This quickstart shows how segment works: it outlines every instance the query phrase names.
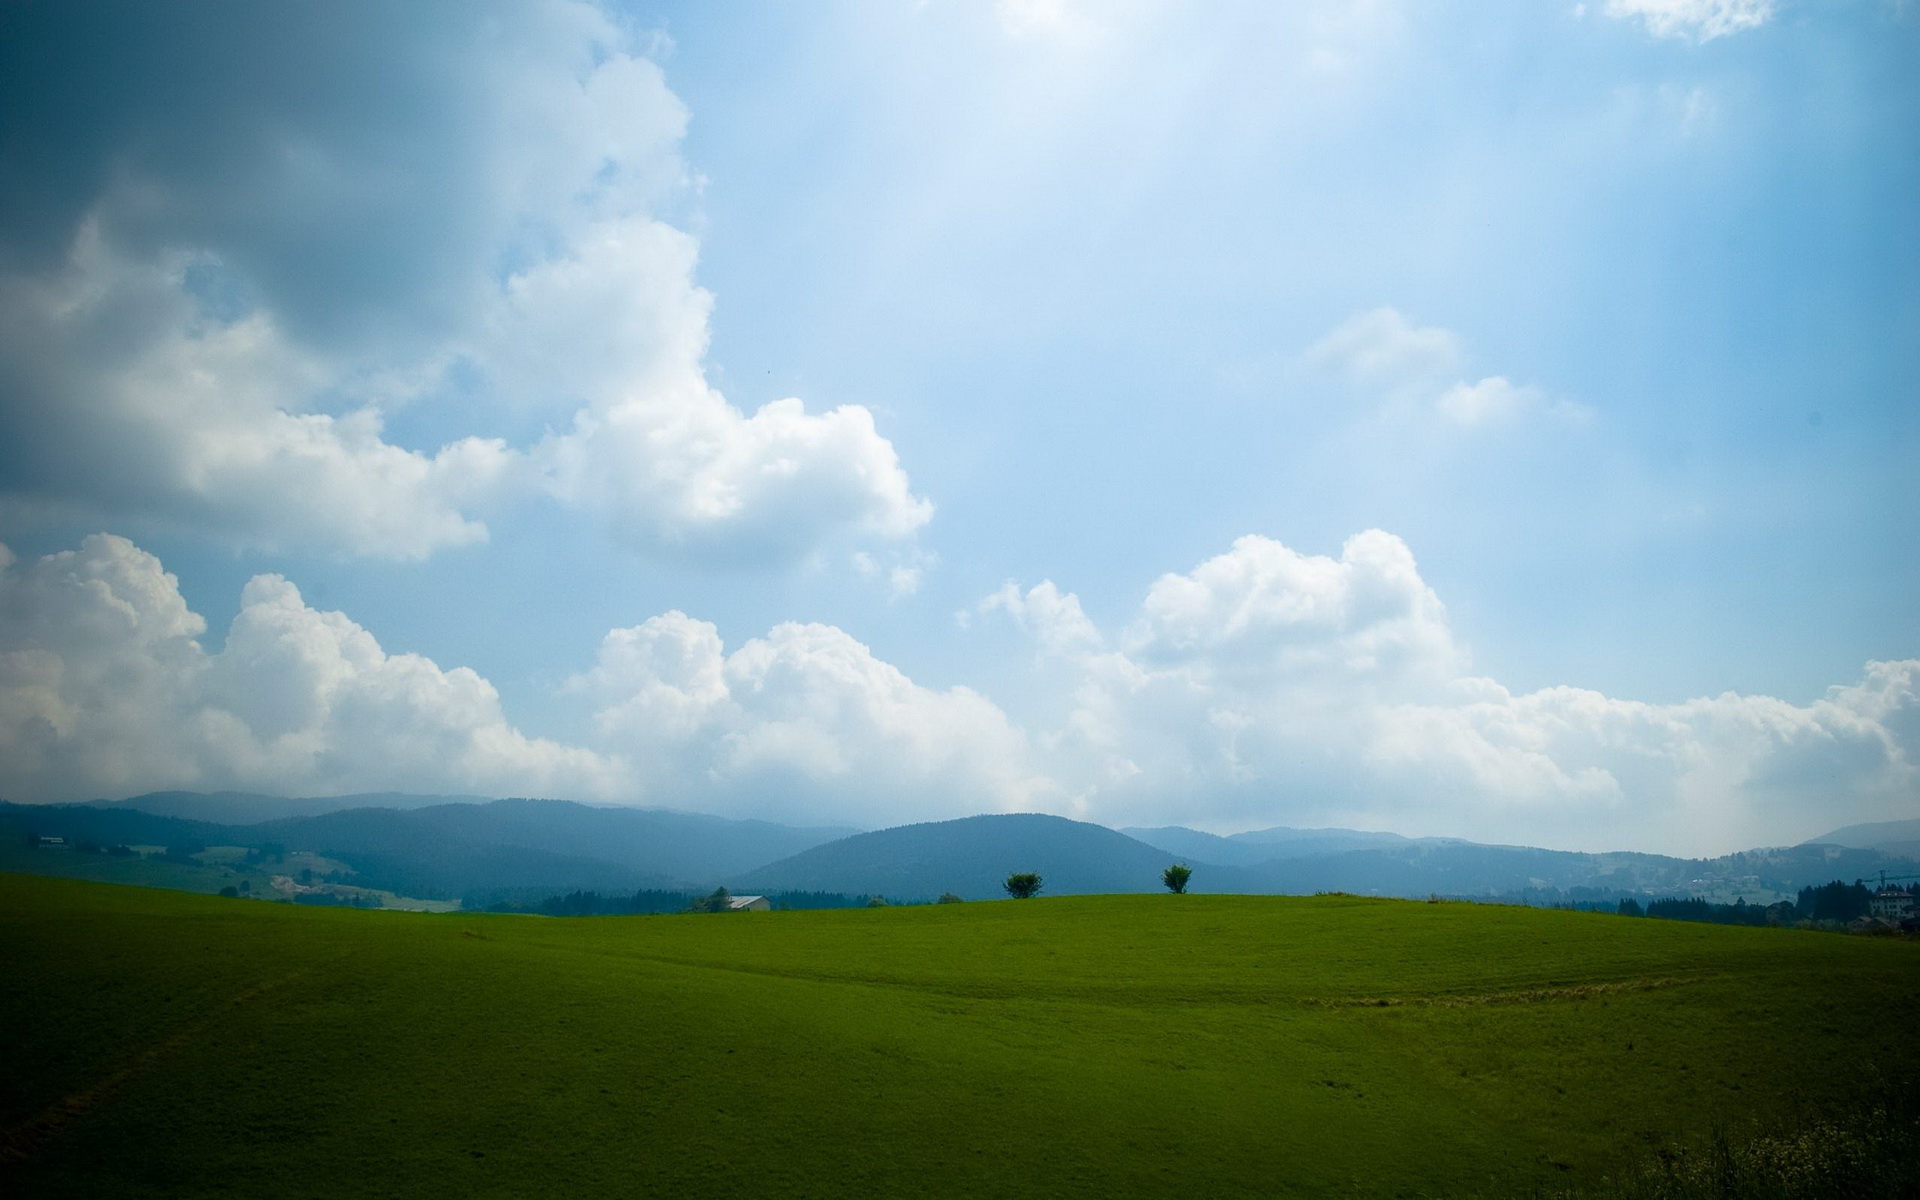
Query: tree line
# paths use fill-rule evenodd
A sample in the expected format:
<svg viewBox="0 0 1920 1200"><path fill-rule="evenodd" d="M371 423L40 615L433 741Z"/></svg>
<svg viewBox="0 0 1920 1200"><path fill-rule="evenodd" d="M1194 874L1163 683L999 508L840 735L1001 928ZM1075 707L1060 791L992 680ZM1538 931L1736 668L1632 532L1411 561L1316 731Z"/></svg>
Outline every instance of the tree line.
<svg viewBox="0 0 1920 1200"><path fill-rule="evenodd" d="M1858 879L1850 884L1837 879L1829 883L1800 889L1794 902L1782 901L1769 905L1747 904L1743 897L1730 904L1711 902L1699 897L1671 897L1649 900L1644 906L1634 897L1621 898L1616 911L1621 915L1739 925L1765 926L1806 922L1844 924L1869 914L1873 891Z"/></svg>

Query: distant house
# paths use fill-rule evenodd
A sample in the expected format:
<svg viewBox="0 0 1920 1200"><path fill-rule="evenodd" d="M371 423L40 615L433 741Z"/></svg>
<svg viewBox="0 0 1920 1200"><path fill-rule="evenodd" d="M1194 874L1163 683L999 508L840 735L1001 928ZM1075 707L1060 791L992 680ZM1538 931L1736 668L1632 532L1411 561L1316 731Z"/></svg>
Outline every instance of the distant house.
<svg viewBox="0 0 1920 1200"><path fill-rule="evenodd" d="M68 843L64 837L56 836L39 836L36 843L39 848L68 849Z"/></svg>
<svg viewBox="0 0 1920 1200"><path fill-rule="evenodd" d="M1869 916L1897 925L1916 916L1916 901L1912 891L1887 886L1869 898Z"/></svg>
<svg viewBox="0 0 1920 1200"><path fill-rule="evenodd" d="M767 897L759 895L733 896L728 898L727 905L728 911L771 911L772 906Z"/></svg>

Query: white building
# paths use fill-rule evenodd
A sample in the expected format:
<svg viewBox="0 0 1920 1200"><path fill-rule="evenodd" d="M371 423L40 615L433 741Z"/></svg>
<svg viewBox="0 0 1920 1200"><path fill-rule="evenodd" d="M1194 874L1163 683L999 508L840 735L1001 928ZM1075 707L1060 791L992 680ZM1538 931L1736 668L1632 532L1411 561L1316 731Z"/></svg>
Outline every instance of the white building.
<svg viewBox="0 0 1920 1200"><path fill-rule="evenodd" d="M1869 899L1869 914L1875 918L1897 924L1916 915L1915 898L1911 891L1889 887L1884 888Z"/></svg>

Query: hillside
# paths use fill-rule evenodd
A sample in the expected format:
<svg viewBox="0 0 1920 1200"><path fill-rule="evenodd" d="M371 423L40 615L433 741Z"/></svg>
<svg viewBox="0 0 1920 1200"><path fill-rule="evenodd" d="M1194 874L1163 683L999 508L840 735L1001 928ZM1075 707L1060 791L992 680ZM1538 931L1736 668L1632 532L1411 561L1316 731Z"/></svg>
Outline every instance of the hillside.
<svg viewBox="0 0 1920 1200"><path fill-rule="evenodd" d="M1793 897L1801 888L1839 879L1871 878L1880 870L1903 872L1916 869L1890 842L1872 849L1818 844L1744 851L1705 860L1632 852L1589 853L1341 830L1264 830L1227 838L1174 827L1126 831L1140 840L1191 860L1222 865L1195 871L1195 890L1291 894L1338 891L1416 898L1428 895L1482 897L1559 893L1569 898L1632 895L1696 895L1724 903L1740 897L1759 904Z"/></svg>
<svg viewBox="0 0 1920 1200"><path fill-rule="evenodd" d="M740 891L825 891L876 894L897 898L930 898L949 891L971 900L1003 896L1002 883L1011 871L1039 872L1051 894L1126 893L1160 890L1160 873L1172 860L1166 853L1102 826L1039 814L999 814L912 825L856 835L823 845L737 877L733 882Z"/></svg>
<svg viewBox="0 0 1920 1200"><path fill-rule="evenodd" d="M115 804L30 806L0 803L0 838L13 847L33 832L103 845L222 846L313 851L345 864L354 871L347 883L431 899L553 894L585 889L615 892L678 886L711 887L727 874L748 870L851 832L837 827L803 828L652 810L592 807L564 801L509 800L439 804L409 809L368 807L234 825L141 812L129 801ZM251 810L256 797L203 800L188 793L170 804L177 811ZM11 869L33 869L33 860L12 853L3 857ZM207 875L212 891L223 881Z"/></svg>
<svg viewBox="0 0 1920 1200"><path fill-rule="evenodd" d="M1603 1175L1663 1147L1849 1111L1863 1080L1916 1081L1919 946L1905 942L1489 906L1320 898L1114 896L829 912L588 920L326 910L0 875L0 1027L7 1029L8 1069L0 1074L0 1194L28 1196L363 1195L371 1178L393 1195L867 1195L1520 1196L1596 1185Z"/></svg>

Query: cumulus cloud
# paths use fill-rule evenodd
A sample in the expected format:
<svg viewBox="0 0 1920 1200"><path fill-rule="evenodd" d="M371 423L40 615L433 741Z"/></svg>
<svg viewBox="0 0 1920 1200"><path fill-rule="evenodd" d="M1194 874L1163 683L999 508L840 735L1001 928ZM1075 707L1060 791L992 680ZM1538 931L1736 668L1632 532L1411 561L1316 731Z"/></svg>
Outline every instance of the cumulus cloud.
<svg viewBox="0 0 1920 1200"><path fill-rule="evenodd" d="M0 551L0 790L11 799L70 800L159 788L253 788L291 793L342 793L393 788L614 797L626 786L625 769L616 758L522 734L506 721L493 685L465 667L446 670L415 654L387 654L367 631L342 614L313 610L286 579L265 574L250 581L221 651L210 654L200 642L206 622L189 610L162 563L123 538L95 534L80 547L23 566Z"/></svg>
<svg viewBox="0 0 1920 1200"><path fill-rule="evenodd" d="M1038 769L1026 738L989 699L967 688L923 688L839 628L786 623L727 652L714 625L674 611L607 634L594 665L571 682L594 706L593 726L572 744L528 736L506 719L496 688L474 671L383 649L370 633L343 613L314 610L290 581L273 574L251 579L219 652L205 649L206 622L190 610L159 560L123 538L96 534L78 548L23 565L0 546L0 795L17 800L76 800L165 788L239 788L301 795L383 790L540 795L646 803L811 822L833 820L878 825L986 811L1057 807L1060 789Z"/></svg>
<svg viewBox="0 0 1920 1200"><path fill-rule="evenodd" d="M698 243L658 211L685 200L690 176L678 153L688 114L636 41L587 3L199 7L185 15L133 3L114 13L36 6L0 51L0 75L10 79L0 168L0 469L13 515L53 508L167 520L249 544L410 558L485 539L488 512L541 492L582 508L644 551L781 560L845 538L904 539L930 518L890 445L859 406L810 413L794 398L742 413L705 380L711 297L695 283ZM386 432L404 411L412 428L455 429L452 438L407 445Z"/></svg>
<svg viewBox="0 0 1920 1200"><path fill-rule="evenodd" d="M1042 651L1053 654L1066 654L1100 647L1103 637L1083 610L1077 596L1061 592L1049 579L1023 592L1011 581L982 601L979 607L982 612L1003 611L1021 629L1031 634Z"/></svg>
<svg viewBox="0 0 1920 1200"><path fill-rule="evenodd" d="M494 687L473 671L387 650L345 614L314 610L287 579L256 576L218 652L157 558L107 534L25 565L0 547L0 795L56 801L180 786L313 793L392 789L537 794L632 801L779 819L882 825L985 811L1045 810L1116 824L1178 822L1221 828L1282 824L1347 824L1591 849L1634 848L1707 853L1799 839L1841 824L1909 815L1920 777L1920 659L1869 663L1862 678L1806 703L1733 693L1659 705L1563 686L1519 694L1477 674L1404 541L1377 529L1350 537L1337 556L1308 554L1258 535L1151 585L1135 617L1113 633L1100 630L1074 595L1051 584L1002 588L978 607L1025 630L1039 654L1028 729L1015 724L991 699L967 687L927 688L838 627L788 622L729 650L714 624L674 611L607 634L593 663L570 682L594 715L572 744L524 735L508 720Z"/></svg>
<svg viewBox="0 0 1920 1200"><path fill-rule="evenodd" d="M1280 823L1353 824L1597 849L1623 847L1720 853L1741 845L1797 840L1837 824L1902 815L1920 781L1920 661L1869 664L1865 679L1807 705L1736 693L1673 704L1646 704L1568 687L1518 694L1476 674L1404 542L1379 530L1350 538L1338 558L1303 554L1268 538L1249 537L1190 571L1161 577L1116 643L1093 632L1064 643L1029 621L1038 644L1075 666L1071 682L1056 699L1054 730L1038 737L1055 752L1055 773L1082 786L1083 808L1113 823L1183 821L1219 827ZM985 606L1021 617L1011 584Z"/></svg>
<svg viewBox="0 0 1920 1200"><path fill-rule="evenodd" d="M1773 0L1607 0L1604 10L1608 17L1639 20L1651 35L1658 37L1688 39L1701 43L1764 25L1774 14Z"/></svg>
<svg viewBox="0 0 1920 1200"><path fill-rule="evenodd" d="M990 700L963 686L941 691L921 687L839 628L816 624L785 623L727 653L714 625L674 611L606 635L595 666L574 683L599 701L595 730L601 742L641 764L651 791L701 798L702 807L798 820L836 820L875 824L1050 806L1057 788L1034 769L1025 737Z"/></svg>

